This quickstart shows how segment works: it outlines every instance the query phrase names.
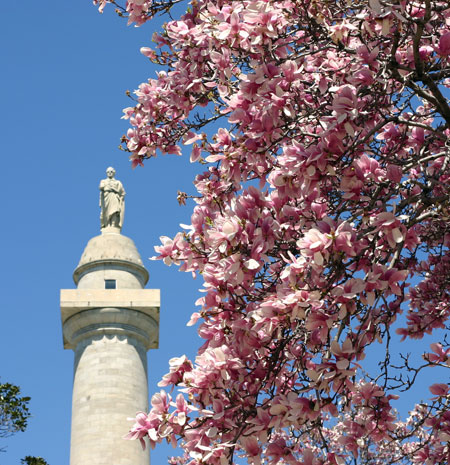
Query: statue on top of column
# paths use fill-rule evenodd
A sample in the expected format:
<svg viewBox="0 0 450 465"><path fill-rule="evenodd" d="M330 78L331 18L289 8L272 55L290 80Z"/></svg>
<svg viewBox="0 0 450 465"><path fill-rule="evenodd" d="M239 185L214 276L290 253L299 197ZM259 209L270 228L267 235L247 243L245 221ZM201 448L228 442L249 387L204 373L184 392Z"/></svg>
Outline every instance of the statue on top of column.
<svg viewBox="0 0 450 465"><path fill-rule="evenodd" d="M102 228L112 227L120 229L122 228L124 215L125 205L124 199L125 195L125 191L121 182L115 179L115 169L109 166L106 171L107 177L106 179L101 180L99 188L100 190L100 202L101 212L100 219Z"/></svg>

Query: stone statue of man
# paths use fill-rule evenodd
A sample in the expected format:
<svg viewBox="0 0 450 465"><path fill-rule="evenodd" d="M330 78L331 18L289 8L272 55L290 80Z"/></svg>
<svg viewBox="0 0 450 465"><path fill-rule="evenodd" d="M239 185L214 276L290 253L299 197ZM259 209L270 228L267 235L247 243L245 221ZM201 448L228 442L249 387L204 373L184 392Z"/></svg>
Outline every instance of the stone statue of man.
<svg viewBox="0 0 450 465"><path fill-rule="evenodd" d="M125 205L124 199L125 191L121 182L115 179L115 169L111 167L106 169L107 178L102 180L99 187L100 191L100 203L101 211L100 220L102 229L108 227L122 228L124 215Z"/></svg>

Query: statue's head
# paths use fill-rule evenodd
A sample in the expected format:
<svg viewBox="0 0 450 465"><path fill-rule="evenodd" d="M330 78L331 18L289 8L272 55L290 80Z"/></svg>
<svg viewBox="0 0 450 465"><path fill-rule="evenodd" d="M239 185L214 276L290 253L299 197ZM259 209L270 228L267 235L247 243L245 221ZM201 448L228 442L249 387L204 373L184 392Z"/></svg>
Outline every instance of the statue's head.
<svg viewBox="0 0 450 465"><path fill-rule="evenodd" d="M112 178L114 178L116 172L114 168L112 167L108 167L106 171L107 177L111 179Z"/></svg>

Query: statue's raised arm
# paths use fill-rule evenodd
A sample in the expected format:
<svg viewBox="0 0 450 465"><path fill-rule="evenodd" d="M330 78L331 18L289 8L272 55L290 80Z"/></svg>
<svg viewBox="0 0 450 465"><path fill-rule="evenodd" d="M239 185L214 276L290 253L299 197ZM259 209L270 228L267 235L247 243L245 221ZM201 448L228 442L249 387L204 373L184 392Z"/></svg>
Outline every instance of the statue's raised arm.
<svg viewBox="0 0 450 465"><path fill-rule="evenodd" d="M110 227L121 229L123 224L125 205L124 196L125 198L125 191L121 182L115 179L115 169L111 167L106 169L107 178L102 180L99 187L100 191L100 203L101 211L100 220L102 229Z"/></svg>

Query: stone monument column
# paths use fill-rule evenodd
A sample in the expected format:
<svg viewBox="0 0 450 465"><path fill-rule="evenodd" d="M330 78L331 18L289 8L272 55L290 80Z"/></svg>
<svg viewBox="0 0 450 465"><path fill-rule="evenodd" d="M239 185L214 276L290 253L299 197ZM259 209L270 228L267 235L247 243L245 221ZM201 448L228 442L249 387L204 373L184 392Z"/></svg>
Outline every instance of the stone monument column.
<svg viewBox="0 0 450 465"><path fill-rule="evenodd" d="M72 414L70 465L149 465L149 451L143 451L138 441L129 441L122 439L132 425L130 419L138 412L148 410L147 350L158 347L160 294L158 290L143 289L148 280L148 273L132 240L120 233L123 219L124 197L125 193L120 182L114 179L115 170L113 175L108 167L108 179L101 182L101 235L92 238L88 243L73 276L77 289L61 291L61 314L63 330L64 348L75 350ZM107 181L112 179L114 185L108 185Z"/></svg>

